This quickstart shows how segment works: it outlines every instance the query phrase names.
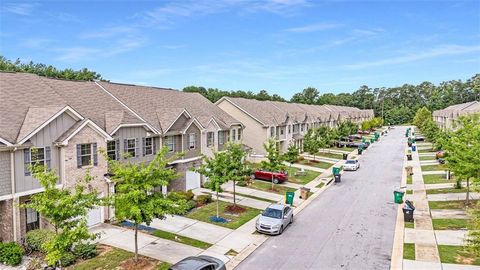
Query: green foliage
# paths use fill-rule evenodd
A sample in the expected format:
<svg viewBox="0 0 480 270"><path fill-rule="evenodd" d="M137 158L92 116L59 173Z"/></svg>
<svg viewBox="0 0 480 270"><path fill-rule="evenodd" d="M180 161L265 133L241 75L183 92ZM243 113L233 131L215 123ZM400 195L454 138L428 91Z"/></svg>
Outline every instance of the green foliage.
<svg viewBox="0 0 480 270"><path fill-rule="evenodd" d="M167 197L173 201L185 200L188 201L193 199L194 198L194 194L191 189L187 191L173 191L168 193Z"/></svg>
<svg viewBox="0 0 480 270"><path fill-rule="evenodd" d="M319 138L321 137L317 135L317 130L319 129L313 128L309 128L304 137L303 146L304 151L305 151L313 155L315 155L319 150L322 146L322 142L324 141Z"/></svg>
<svg viewBox="0 0 480 270"><path fill-rule="evenodd" d="M64 252L66 253L62 253L62 255L59 260L59 264L63 267L69 266L73 264L75 262L76 258L76 256L71 252Z"/></svg>
<svg viewBox="0 0 480 270"><path fill-rule="evenodd" d="M53 78L54 78L83 81L101 80L102 76L98 72L91 71L86 68L79 70L67 69L59 70L52 66L39 63L35 63L31 61L28 63L23 63L18 59L14 62L11 61L0 55L0 71L25 72Z"/></svg>
<svg viewBox="0 0 480 270"><path fill-rule="evenodd" d="M21 205L21 207L34 209L42 215L54 228L55 236L51 239L44 243L41 247L46 253L46 261L51 265L56 265L63 256L69 256L65 253L69 253L74 245L84 240L93 240L97 235L90 233L87 227L87 214L90 209L102 204L102 200L98 198L98 193L95 191L90 192L87 188L88 183L93 179L88 172L82 182L80 180L73 189L61 188L57 188L58 177L56 173L39 164L30 168L34 178L38 180L44 191L31 196L30 202Z"/></svg>
<svg viewBox="0 0 480 270"><path fill-rule="evenodd" d="M152 222L154 218L165 218L166 215L175 214L182 214L186 212L187 207L187 203L185 199L173 200L162 193L154 191L155 188L169 185L169 183L177 178L177 174L174 169L166 167L172 161L177 157L165 158L168 148L164 147L155 155L155 157L149 164L109 160L109 166L110 172L114 175L110 178L116 183L116 192L114 196L116 215L117 219L122 220L131 220L135 225L135 235L137 234L138 228L138 224L145 223L148 225ZM137 240L135 236L135 258L138 258Z"/></svg>
<svg viewBox="0 0 480 270"><path fill-rule="evenodd" d="M196 199L197 203L200 205L205 205L212 202L212 195L208 194L204 194L206 195L198 195Z"/></svg>
<svg viewBox="0 0 480 270"><path fill-rule="evenodd" d="M46 229L36 229L38 230L34 230L27 232L26 237L26 243L29 249L33 251L38 251L43 253L47 253L45 249L44 244L52 240L55 236L54 232L51 231Z"/></svg>
<svg viewBox="0 0 480 270"><path fill-rule="evenodd" d="M241 91L243 90L231 91L222 90L215 88L209 88L207 89L203 87L193 86L188 86L182 89L185 92L190 92L199 93L208 99L212 102L216 102L221 98L225 96L234 97L241 97L251 99L263 100L280 101L286 101L285 99L276 94L270 95L266 90L262 90L257 93L250 91Z"/></svg>
<svg viewBox="0 0 480 270"><path fill-rule="evenodd" d="M94 257L97 256L97 248L96 244L88 243L80 243L75 246L73 250L73 254L78 258L84 259L89 259Z"/></svg>
<svg viewBox="0 0 480 270"><path fill-rule="evenodd" d="M292 143L291 143L288 148L286 153L283 155L283 159L288 162L291 163L293 163L298 160L299 155L299 151L296 146Z"/></svg>
<svg viewBox="0 0 480 270"><path fill-rule="evenodd" d="M358 131L358 125L350 121L344 121L340 122L337 128L338 132L338 135L341 137L352 135L352 134L356 134Z"/></svg>
<svg viewBox="0 0 480 270"><path fill-rule="evenodd" d="M424 124L432 119L432 114L425 106L423 107L417 111L413 120L413 124L417 126L418 127L422 127Z"/></svg>
<svg viewBox="0 0 480 270"><path fill-rule="evenodd" d="M300 93L297 93L293 95L290 101L291 102L308 104L312 104L315 103L319 96L319 92L316 88L310 87L309 87L305 89Z"/></svg>
<svg viewBox="0 0 480 270"><path fill-rule="evenodd" d="M2 263L6 265L15 266L21 263L23 254L23 249L18 244L14 242L2 243L0 241L0 263Z"/></svg>
<svg viewBox="0 0 480 270"><path fill-rule="evenodd" d="M375 117L369 120L363 121L361 124L361 129L364 130L369 130L373 128L377 128L382 126L384 121L383 120L383 119L379 117Z"/></svg>
<svg viewBox="0 0 480 270"><path fill-rule="evenodd" d="M278 146L276 142L273 138L271 138L266 142L264 144L264 148L266 152L266 157L269 161L262 161L261 164L262 168L268 171L275 172L275 171L279 171L284 169L283 161L283 157L280 153Z"/></svg>

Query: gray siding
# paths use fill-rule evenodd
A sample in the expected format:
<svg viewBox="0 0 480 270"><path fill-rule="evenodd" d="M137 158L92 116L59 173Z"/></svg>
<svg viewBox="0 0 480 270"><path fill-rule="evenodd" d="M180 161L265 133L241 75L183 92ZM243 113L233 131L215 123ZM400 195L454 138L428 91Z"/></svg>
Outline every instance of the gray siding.
<svg viewBox="0 0 480 270"><path fill-rule="evenodd" d="M176 154L183 152L182 145L182 135L173 135L174 137L174 152L170 152L165 156L169 158ZM164 144L166 147L166 140L164 140Z"/></svg>
<svg viewBox="0 0 480 270"><path fill-rule="evenodd" d="M187 130L185 135L184 133L184 148L185 154L184 158L189 158L196 157L201 155L201 142L202 138L201 137L201 133L198 127L194 124L192 124ZM192 134L190 133L194 133L196 137L196 145L195 149L189 149L189 134Z"/></svg>
<svg viewBox="0 0 480 270"><path fill-rule="evenodd" d="M63 113L32 137L30 140L34 147L42 148L47 146L51 146L51 168L58 172L60 164L59 152L59 148L53 146L53 142L61 135L74 125L76 121L66 113ZM16 192L22 192L40 188L39 182L31 176L25 176L24 170L24 154L23 150L17 150L15 153L15 186Z"/></svg>
<svg viewBox="0 0 480 270"><path fill-rule="evenodd" d="M176 121L172 126L170 129L170 131L178 131L184 128L185 127L188 120L186 116L183 113Z"/></svg>
<svg viewBox="0 0 480 270"><path fill-rule="evenodd" d="M143 149L142 138L147 138L147 131L142 127L123 127L118 130L114 135L114 139L119 139L120 153L122 156L124 153L124 139L138 139L139 146L137 146L139 153L138 157L132 157L128 158L128 161L135 162L148 162L154 159L154 155L143 156ZM154 137L155 142L153 146L156 146L156 153L160 147L160 137Z"/></svg>
<svg viewBox="0 0 480 270"><path fill-rule="evenodd" d="M0 196L4 195L11 194L12 190L11 183L11 171L10 152L0 152Z"/></svg>

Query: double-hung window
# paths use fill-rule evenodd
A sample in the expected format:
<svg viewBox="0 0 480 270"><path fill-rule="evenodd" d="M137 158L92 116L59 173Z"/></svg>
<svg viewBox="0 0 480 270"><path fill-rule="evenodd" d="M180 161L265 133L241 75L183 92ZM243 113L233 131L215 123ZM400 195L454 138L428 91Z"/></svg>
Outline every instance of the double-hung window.
<svg viewBox="0 0 480 270"><path fill-rule="evenodd" d="M218 139L219 145L223 145L225 142L225 132L223 131L219 131L218 134Z"/></svg>
<svg viewBox="0 0 480 270"><path fill-rule="evenodd" d="M165 137L165 139L166 145L169 151L169 152L173 152L174 150L174 137L172 136L169 136Z"/></svg>
<svg viewBox="0 0 480 270"><path fill-rule="evenodd" d="M144 153L146 155L152 155L153 153L153 138L145 138Z"/></svg>
<svg viewBox="0 0 480 270"><path fill-rule="evenodd" d="M35 149L30 149L31 159L31 166L33 166L37 164L40 165L44 166L45 164L45 148L33 148Z"/></svg>
<svg viewBox="0 0 480 270"><path fill-rule="evenodd" d="M270 129L270 137L274 137L275 135L275 129L276 128L272 127Z"/></svg>
<svg viewBox="0 0 480 270"><path fill-rule="evenodd" d="M116 148L116 141L108 141L107 144L107 154L110 160L115 160L117 159Z"/></svg>
<svg viewBox="0 0 480 270"><path fill-rule="evenodd" d="M92 165L92 145L90 144L81 144L80 147L80 167Z"/></svg>
<svg viewBox="0 0 480 270"><path fill-rule="evenodd" d="M136 155L136 139L127 139L126 142L127 142L126 149L126 153L128 153L130 157L135 157Z"/></svg>
<svg viewBox="0 0 480 270"><path fill-rule="evenodd" d="M234 128L231 132L233 133L231 133L232 141L234 141L236 140L236 131Z"/></svg>
<svg viewBox="0 0 480 270"><path fill-rule="evenodd" d="M196 145L196 134L194 133L190 133L188 137L188 141L189 149L195 149Z"/></svg>
<svg viewBox="0 0 480 270"><path fill-rule="evenodd" d="M214 144L214 132L207 132L207 147L212 147Z"/></svg>
<svg viewBox="0 0 480 270"><path fill-rule="evenodd" d="M241 138L242 129L238 129L238 133L237 131L238 137L238 139L240 142Z"/></svg>

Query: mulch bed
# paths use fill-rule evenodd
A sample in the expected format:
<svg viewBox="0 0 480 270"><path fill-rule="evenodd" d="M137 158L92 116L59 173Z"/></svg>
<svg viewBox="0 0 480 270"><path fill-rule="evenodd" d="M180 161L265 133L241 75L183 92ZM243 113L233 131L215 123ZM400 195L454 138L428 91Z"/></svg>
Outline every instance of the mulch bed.
<svg viewBox="0 0 480 270"><path fill-rule="evenodd" d="M246 211L246 209L240 206L236 205L229 205L225 208L225 212L231 214L240 214Z"/></svg>

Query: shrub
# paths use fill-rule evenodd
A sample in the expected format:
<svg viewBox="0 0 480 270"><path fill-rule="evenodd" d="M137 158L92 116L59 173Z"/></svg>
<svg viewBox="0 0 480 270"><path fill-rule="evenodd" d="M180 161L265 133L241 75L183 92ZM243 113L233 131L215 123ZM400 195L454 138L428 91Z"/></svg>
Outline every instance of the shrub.
<svg viewBox="0 0 480 270"><path fill-rule="evenodd" d="M0 243L0 262L6 265L16 266L17 265L21 263L23 254L23 250L21 246L18 244L14 242L11 242L7 243Z"/></svg>
<svg viewBox="0 0 480 270"><path fill-rule="evenodd" d="M77 245L76 245L73 250L73 254L78 258L84 259L89 259L95 257L97 254L97 248L95 244L85 243L81 243Z"/></svg>
<svg viewBox="0 0 480 270"><path fill-rule="evenodd" d="M62 267L65 267L71 265L75 262L76 258L76 257L73 253L69 252L65 252L60 259L60 263Z"/></svg>
<svg viewBox="0 0 480 270"><path fill-rule="evenodd" d="M46 253L45 248L42 246L47 242L54 238L54 233L51 231L44 229L36 229L38 230L33 230L28 232L26 235L26 243L29 249L33 251L38 251L44 253Z"/></svg>
<svg viewBox="0 0 480 270"><path fill-rule="evenodd" d="M243 187L247 186L247 182L244 180L240 180L242 181L237 181L236 185L239 186Z"/></svg>
<svg viewBox="0 0 480 270"><path fill-rule="evenodd" d="M197 196L196 200L198 205L205 205L211 202L212 202L212 195L208 194L209 195L201 195Z"/></svg>
<svg viewBox="0 0 480 270"><path fill-rule="evenodd" d="M190 200L188 201L187 202L187 210L190 210L196 207L197 203L195 200Z"/></svg>
<svg viewBox="0 0 480 270"><path fill-rule="evenodd" d="M186 192L182 191L178 191L170 192L167 197L175 201L180 200L186 200L188 201L193 199L194 197L194 193L191 191L193 190L190 190Z"/></svg>
<svg viewBox="0 0 480 270"><path fill-rule="evenodd" d="M26 265L26 270L34 270L43 269L42 266L42 260L38 258L35 257L31 257L29 262L28 263L27 267Z"/></svg>

